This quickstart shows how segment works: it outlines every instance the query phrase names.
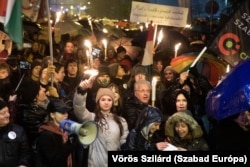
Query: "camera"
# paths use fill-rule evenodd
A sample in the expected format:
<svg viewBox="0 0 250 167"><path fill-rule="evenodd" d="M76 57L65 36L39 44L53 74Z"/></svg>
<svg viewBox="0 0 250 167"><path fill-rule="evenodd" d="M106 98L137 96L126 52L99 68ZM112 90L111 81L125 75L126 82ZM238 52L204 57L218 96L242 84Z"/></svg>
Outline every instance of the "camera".
<svg viewBox="0 0 250 167"><path fill-rule="evenodd" d="M101 49L93 47L92 50L92 55L96 57L100 57L99 56L101 52Z"/></svg>
<svg viewBox="0 0 250 167"><path fill-rule="evenodd" d="M26 61L20 61L20 69L25 70L31 69L31 63L30 63Z"/></svg>

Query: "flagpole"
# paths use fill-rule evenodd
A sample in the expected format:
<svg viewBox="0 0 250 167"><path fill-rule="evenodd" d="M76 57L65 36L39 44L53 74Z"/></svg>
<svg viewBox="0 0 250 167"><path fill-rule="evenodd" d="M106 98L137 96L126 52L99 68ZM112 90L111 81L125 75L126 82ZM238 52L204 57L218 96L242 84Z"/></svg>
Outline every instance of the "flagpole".
<svg viewBox="0 0 250 167"><path fill-rule="evenodd" d="M50 17L50 13L49 0L46 0L47 11L48 23L49 36L49 40L50 56L50 61L49 65L53 65L53 46L52 35L52 31L50 19L51 15ZM51 74L51 86L53 86L53 74Z"/></svg>
<svg viewBox="0 0 250 167"><path fill-rule="evenodd" d="M158 27L158 24L156 24L154 28L154 32L153 43L153 48L155 48L156 38L157 31Z"/></svg>

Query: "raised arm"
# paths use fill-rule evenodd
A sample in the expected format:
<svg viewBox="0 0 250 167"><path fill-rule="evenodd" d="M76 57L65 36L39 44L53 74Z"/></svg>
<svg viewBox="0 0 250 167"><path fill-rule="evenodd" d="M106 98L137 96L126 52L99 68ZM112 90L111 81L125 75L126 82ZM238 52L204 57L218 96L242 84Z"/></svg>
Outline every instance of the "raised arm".
<svg viewBox="0 0 250 167"><path fill-rule="evenodd" d="M90 84L88 80L85 80L80 83L78 88L74 95L73 102L74 113L78 120L78 121L82 122L86 120L94 120L95 116L95 114L91 112L90 113L86 107L87 89L89 88L89 84Z"/></svg>

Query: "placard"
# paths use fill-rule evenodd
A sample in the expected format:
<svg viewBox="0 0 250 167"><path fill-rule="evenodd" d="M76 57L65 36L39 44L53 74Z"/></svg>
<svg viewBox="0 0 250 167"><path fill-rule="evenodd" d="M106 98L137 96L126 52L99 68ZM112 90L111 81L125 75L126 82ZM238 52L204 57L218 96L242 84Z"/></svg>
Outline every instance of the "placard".
<svg viewBox="0 0 250 167"><path fill-rule="evenodd" d="M148 23L152 20L154 24L171 26L180 27L184 27L187 23L188 12L188 8L180 7L169 6L165 5L161 5L146 3L136 2L132 2L132 4L130 16L130 21L133 22L143 22Z"/></svg>

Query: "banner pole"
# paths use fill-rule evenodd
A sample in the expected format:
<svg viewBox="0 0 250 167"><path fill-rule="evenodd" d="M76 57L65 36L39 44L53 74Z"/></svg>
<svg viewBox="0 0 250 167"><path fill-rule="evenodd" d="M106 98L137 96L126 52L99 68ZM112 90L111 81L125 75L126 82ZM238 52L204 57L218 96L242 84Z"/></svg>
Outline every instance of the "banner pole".
<svg viewBox="0 0 250 167"><path fill-rule="evenodd" d="M49 40L50 56L50 61L49 65L53 65L53 46L52 35L52 31L50 19L51 16L50 13L49 0L46 0L47 11L48 23L49 36ZM51 74L51 86L53 86L53 74Z"/></svg>

